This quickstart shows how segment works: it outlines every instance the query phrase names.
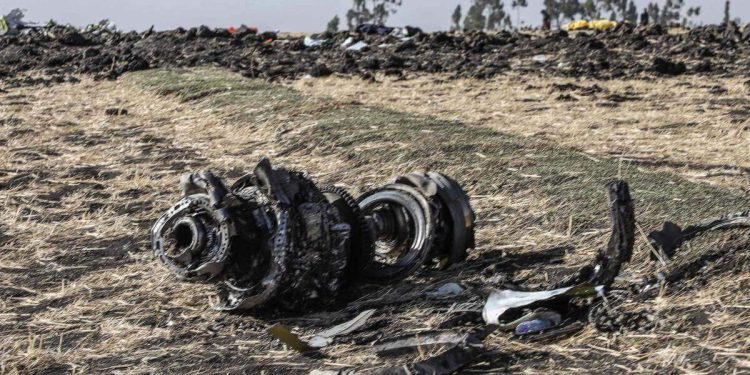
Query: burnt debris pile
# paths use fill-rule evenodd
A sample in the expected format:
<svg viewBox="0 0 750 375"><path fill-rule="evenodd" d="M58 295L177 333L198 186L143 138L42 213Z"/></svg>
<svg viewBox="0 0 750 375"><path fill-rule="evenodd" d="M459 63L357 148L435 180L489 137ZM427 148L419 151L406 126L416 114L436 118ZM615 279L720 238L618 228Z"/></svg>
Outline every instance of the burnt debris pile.
<svg viewBox="0 0 750 375"><path fill-rule="evenodd" d="M230 186L209 171L184 175L181 181L184 197L167 211L152 227L152 247L158 259L179 279L191 281L215 282L219 285L220 309L234 310L270 307L291 310L338 301L346 287L357 281L383 283L399 281L422 267L446 267L465 258L467 249L473 247L474 214L466 194L455 181L439 173L414 173L398 177L383 187L367 192L356 200L340 187L319 188L305 174L274 167L265 157L251 173L239 179Z"/></svg>
<svg viewBox="0 0 750 375"><path fill-rule="evenodd" d="M487 78L510 71L603 78L629 77L643 74L654 75L703 74L746 75L750 66L750 27L741 27L735 24L702 26L676 33L656 25L634 27L626 22L609 31L517 31L454 33L440 32L426 33L414 27L388 32L367 29L302 36L283 35L271 32L259 33L253 28L212 29L207 27L163 31L123 32L104 27L82 30L60 25L30 28L0 36L0 79L19 85L70 80L73 74L89 73L98 78L114 78L126 72L161 67L219 66L231 69L245 76L270 79L337 74L356 75L372 80L377 72L399 77L415 73L446 73L455 77ZM44 78L20 77L27 71L41 72Z"/></svg>

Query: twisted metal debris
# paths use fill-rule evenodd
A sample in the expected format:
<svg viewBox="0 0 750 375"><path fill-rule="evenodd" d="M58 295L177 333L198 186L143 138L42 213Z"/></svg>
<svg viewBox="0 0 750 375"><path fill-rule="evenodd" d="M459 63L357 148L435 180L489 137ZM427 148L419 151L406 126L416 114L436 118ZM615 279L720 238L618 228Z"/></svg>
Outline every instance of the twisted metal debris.
<svg viewBox="0 0 750 375"><path fill-rule="evenodd" d="M413 173L397 177L385 186L365 193L358 200L370 233L375 233L375 249L366 261L363 276L366 280L373 282L388 282L405 278L421 265L428 263L443 268L466 259L466 249L474 247L474 225L475 215L469 204L469 198L456 181L440 173L430 172L425 174Z"/></svg>
<svg viewBox="0 0 750 375"><path fill-rule="evenodd" d="M611 224L610 237L606 247L600 250L592 263L583 267L575 274L553 285L553 289L557 289L587 283L594 285L600 285L608 289L612 284L622 269L632 258L635 241L635 231L636 227L635 210L628 183L621 180L613 180L606 185L609 205L609 213Z"/></svg>
<svg viewBox="0 0 750 375"><path fill-rule="evenodd" d="M456 181L439 173L414 173L397 177L385 186L366 192L356 200L341 187L318 188L305 174L275 167L264 157L250 174L242 177L229 187L210 171L184 175L181 182L184 197L159 218L152 228L152 247L157 258L180 280L218 282L220 301L218 308L224 310L248 309L271 306L291 310L314 303L325 304L336 301L347 286L356 281L384 283L397 281L409 276L423 266L445 267L465 260L467 249L474 246L474 214L467 195Z"/></svg>
<svg viewBox="0 0 750 375"><path fill-rule="evenodd" d="M650 243L663 259L671 259L683 243L691 240L707 232L740 228L746 228L750 227L750 210L727 214L720 217L707 219L683 229L675 223L669 221L665 222L661 230L651 232L648 237Z"/></svg>

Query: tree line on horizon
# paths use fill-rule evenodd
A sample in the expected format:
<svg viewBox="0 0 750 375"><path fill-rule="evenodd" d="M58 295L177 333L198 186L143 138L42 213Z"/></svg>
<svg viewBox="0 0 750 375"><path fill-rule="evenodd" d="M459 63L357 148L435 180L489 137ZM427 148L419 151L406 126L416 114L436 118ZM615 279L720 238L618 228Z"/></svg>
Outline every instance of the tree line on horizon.
<svg viewBox="0 0 750 375"><path fill-rule="evenodd" d="M579 19L601 19L605 18L615 21L626 21L636 25L642 17L646 17L650 22L666 26L678 24L682 26L694 26L694 18L700 15L702 7L687 7L684 0L666 0L661 3L653 0L640 10L633 0L543 0L544 11L552 22L559 28L563 22ZM528 0L473 0L465 12L461 5L457 5L451 15L451 30L471 31L476 30L498 30L518 28L524 24L520 17L520 10L528 6ZM402 4L402 0L352 0L352 6L346 14L346 23L349 30L353 30L358 25L367 23L384 25L390 15L395 14ZM339 31L341 20L337 14L328 23L326 30L333 32ZM731 21L731 0L724 0L724 23ZM739 24L739 18L734 20ZM515 11L515 17L511 16Z"/></svg>

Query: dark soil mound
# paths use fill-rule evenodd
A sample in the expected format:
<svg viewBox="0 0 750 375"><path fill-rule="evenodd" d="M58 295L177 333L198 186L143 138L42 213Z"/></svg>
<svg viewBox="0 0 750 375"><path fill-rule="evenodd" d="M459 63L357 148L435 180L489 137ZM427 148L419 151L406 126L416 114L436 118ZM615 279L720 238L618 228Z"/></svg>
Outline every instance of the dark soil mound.
<svg viewBox="0 0 750 375"><path fill-rule="evenodd" d="M750 34L735 25L699 27L680 34L670 34L657 25L637 28L624 24L611 31L569 34L563 31L548 32L448 33L423 33L416 29L411 37L343 32L317 35L316 43L306 43L304 38L278 38L275 33L258 33L243 27L232 33L222 29L197 28L155 32L111 32L104 30L89 33L59 26L24 31L22 35L0 37L0 78L11 84L65 81L74 73L90 73L99 78L114 78L125 72L161 67L219 66L229 68L249 77L273 78L295 78L302 75L325 76L333 73L357 75L370 79L376 71L398 76L413 72L448 73L456 77L488 78L510 70L521 72L580 77L615 78L645 74L650 75L710 74L747 76L750 72ZM45 79L17 78L19 73L32 70L44 72ZM352 47L359 42L359 48Z"/></svg>

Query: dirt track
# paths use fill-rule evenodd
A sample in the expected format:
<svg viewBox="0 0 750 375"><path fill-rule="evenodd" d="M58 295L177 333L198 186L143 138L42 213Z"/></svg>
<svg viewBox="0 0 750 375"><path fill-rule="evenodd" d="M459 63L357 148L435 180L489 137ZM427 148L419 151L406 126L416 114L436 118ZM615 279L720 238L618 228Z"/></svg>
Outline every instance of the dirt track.
<svg viewBox="0 0 750 375"><path fill-rule="evenodd" d="M380 337L430 330L450 316L451 303L416 299L393 305L377 305L378 314L366 328L324 350L325 358L304 357L271 340L264 329L279 321L307 335L351 315L344 307L300 317L230 315L211 311L212 288L175 282L152 258L146 239L152 221L177 197L180 173L209 167L229 177L238 177L263 154L278 163L310 171L321 183L349 183L352 190L380 183L395 173L432 167L458 177L468 188L480 218L477 249L464 266L447 272L429 272L387 289L363 287L352 294L362 298L348 305L356 310L377 299L430 289L449 280L458 280L478 291L510 281L527 286L544 285L585 263L607 239L603 183L619 174L632 183L640 225L649 231L668 218L686 223L746 206L747 194L734 184L718 187L688 181L669 174L551 145L549 140L520 137L484 127L406 113L376 105L322 99L213 70L171 72L151 71L128 76L117 82L94 82L85 77L80 84L64 84L46 88L15 88L1 94L0 121L0 199L4 204L0 222L1 328L0 343L3 371L24 373L77 372L244 372L306 372L311 369L376 368L386 364L407 363L428 354L382 359L372 354L369 344ZM654 328L605 334L589 326L572 337L552 343L524 343L499 333L488 339L489 350L469 371L629 371L658 372L695 370L728 372L746 369L748 300L747 234L740 232L698 240L676 260L676 265L696 262L698 267L651 299L623 304L625 311L655 316ZM656 271L641 237L626 280L638 280ZM106 116L106 108L127 108L127 116ZM468 296L464 302L481 302L481 298Z"/></svg>

